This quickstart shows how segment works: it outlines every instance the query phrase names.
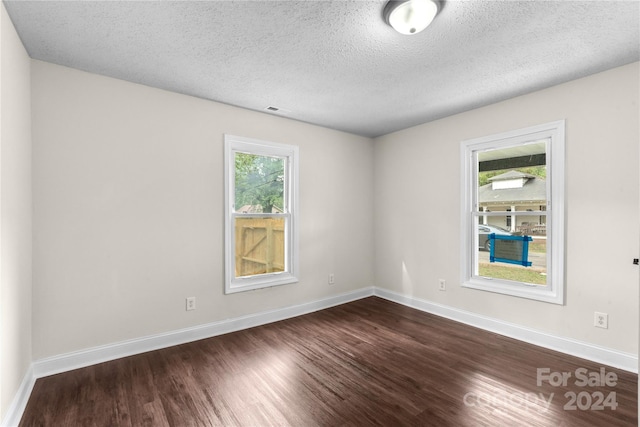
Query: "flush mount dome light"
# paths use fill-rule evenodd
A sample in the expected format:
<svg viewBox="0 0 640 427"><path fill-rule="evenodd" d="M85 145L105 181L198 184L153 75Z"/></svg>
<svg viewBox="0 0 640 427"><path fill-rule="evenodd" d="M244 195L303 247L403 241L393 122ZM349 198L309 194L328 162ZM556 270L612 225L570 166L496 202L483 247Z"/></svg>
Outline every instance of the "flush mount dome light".
<svg viewBox="0 0 640 427"><path fill-rule="evenodd" d="M434 19L440 8L440 2L436 0L391 0L386 5L384 11L384 17L387 23L400 33L408 35L416 34L425 29Z"/></svg>

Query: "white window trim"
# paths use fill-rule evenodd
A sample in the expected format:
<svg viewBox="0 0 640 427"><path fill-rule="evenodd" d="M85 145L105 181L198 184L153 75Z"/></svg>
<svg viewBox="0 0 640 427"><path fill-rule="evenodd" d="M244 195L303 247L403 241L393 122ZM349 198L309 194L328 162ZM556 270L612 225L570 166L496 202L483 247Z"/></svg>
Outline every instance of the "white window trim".
<svg viewBox="0 0 640 427"><path fill-rule="evenodd" d="M299 267L298 260L298 206L299 150L297 146L283 144L224 134L225 210L225 294L246 291L298 282ZM286 157L285 186L286 213L275 215L287 218L287 225L285 233L285 271L238 278L235 277L234 225L234 217L239 214L234 213L235 183L235 152L248 153L269 156ZM258 213L251 216L260 216ZM270 214L264 216L274 216Z"/></svg>
<svg viewBox="0 0 640 427"><path fill-rule="evenodd" d="M564 176L565 162L565 120L553 122L518 130L482 137L461 142L461 192L462 196L461 205L461 259L462 287L481 290L563 305L565 298L564 258L565 222L564 204L565 182ZM474 275L475 258L477 254L477 243L473 224L474 196L475 186L474 177L477 173L477 164L474 160L474 152L504 147L535 140L548 139L550 139L547 155L547 194L551 195L547 209L547 233L551 238L547 253L547 286L532 285L523 283L484 278Z"/></svg>

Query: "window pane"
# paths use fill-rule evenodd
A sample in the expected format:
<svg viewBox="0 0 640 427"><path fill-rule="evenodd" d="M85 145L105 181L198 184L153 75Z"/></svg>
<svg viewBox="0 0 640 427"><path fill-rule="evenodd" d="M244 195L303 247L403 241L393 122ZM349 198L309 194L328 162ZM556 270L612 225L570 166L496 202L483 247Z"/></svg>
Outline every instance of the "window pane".
<svg viewBox="0 0 640 427"><path fill-rule="evenodd" d="M236 217L234 226L235 232L235 277L244 277L285 271L285 218L281 217L275 218Z"/></svg>
<svg viewBox="0 0 640 427"><path fill-rule="evenodd" d="M546 150L548 139L477 152L478 170L476 183L477 193L477 250L475 273L479 276L538 285L546 285L547 261L546 217L547 195L547 179ZM531 236L534 240L530 242L527 260L533 264L529 267L502 262L490 262L491 242L488 235L492 233L505 236ZM503 248L517 244L512 241L508 243L499 240ZM509 212L501 215L490 214L491 212Z"/></svg>
<svg viewBox="0 0 640 427"><path fill-rule="evenodd" d="M265 156L236 152L235 157L235 196L234 211L241 213L281 213L285 211L285 158Z"/></svg>
<svg viewBox="0 0 640 427"><path fill-rule="evenodd" d="M546 140L538 142L492 150L478 152L479 171L477 176L478 204L480 210L503 211L536 211L547 204L547 193Z"/></svg>
<svg viewBox="0 0 640 427"><path fill-rule="evenodd" d="M547 285L547 240L545 235L530 235L533 240L528 243L528 253L526 261L531 262L531 266L526 267L503 262L490 262L490 254L492 242L489 236L492 232L499 236L517 236L526 235L519 231L511 231L503 226L507 221L507 215L479 217L479 224L476 224L476 232L477 240L475 274L478 276L538 285ZM496 246L498 257L501 248ZM499 241L498 244L502 243L504 247L504 242ZM517 217L511 221L517 221Z"/></svg>

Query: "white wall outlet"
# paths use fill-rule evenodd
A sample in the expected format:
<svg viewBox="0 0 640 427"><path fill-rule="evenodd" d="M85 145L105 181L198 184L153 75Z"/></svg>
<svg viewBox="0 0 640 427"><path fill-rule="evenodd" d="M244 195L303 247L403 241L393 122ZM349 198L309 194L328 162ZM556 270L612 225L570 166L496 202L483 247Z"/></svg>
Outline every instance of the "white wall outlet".
<svg viewBox="0 0 640 427"><path fill-rule="evenodd" d="M331 285L335 284L335 277L333 273L332 273L328 275L328 284Z"/></svg>
<svg viewBox="0 0 640 427"><path fill-rule="evenodd" d="M187 298L186 299L186 310L188 311L197 309L196 308L196 297L189 297Z"/></svg>
<svg viewBox="0 0 640 427"><path fill-rule="evenodd" d="M439 279L439 290L442 291L446 291L446 280L444 279Z"/></svg>
<svg viewBox="0 0 640 427"><path fill-rule="evenodd" d="M595 312L594 315L594 326L606 329L608 329L608 314L606 313Z"/></svg>

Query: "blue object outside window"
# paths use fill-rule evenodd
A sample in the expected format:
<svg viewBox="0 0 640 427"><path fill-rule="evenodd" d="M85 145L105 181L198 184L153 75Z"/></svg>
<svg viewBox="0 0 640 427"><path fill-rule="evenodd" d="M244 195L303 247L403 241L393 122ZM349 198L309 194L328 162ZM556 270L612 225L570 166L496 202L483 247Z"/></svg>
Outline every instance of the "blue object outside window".
<svg viewBox="0 0 640 427"><path fill-rule="evenodd" d="M499 262L520 265L525 267L529 267L533 264L528 259L528 252L529 242L534 240L529 236L497 235L494 233L489 234L490 244L490 263Z"/></svg>

